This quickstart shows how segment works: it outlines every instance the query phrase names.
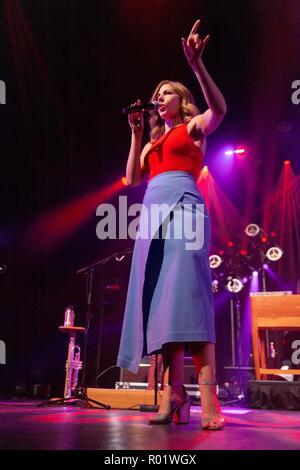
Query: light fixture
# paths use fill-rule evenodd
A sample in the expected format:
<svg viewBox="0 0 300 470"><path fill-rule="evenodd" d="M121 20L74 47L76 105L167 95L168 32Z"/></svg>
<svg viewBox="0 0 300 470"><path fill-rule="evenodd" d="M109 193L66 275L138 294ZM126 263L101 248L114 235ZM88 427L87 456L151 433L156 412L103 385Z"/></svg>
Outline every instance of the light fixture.
<svg viewBox="0 0 300 470"><path fill-rule="evenodd" d="M218 292L219 287L218 284L219 284L218 279L217 281L216 279L212 281L212 292L214 293Z"/></svg>
<svg viewBox="0 0 300 470"><path fill-rule="evenodd" d="M243 284L241 280L237 277L233 277L229 276L227 279L228 282L227 283L226 287L229 292L233 293L237 293L241 291L243 287Z"/></svg>
<svg viewBox="0 0 300 470"><path fill-rule="evenodd" d="M283 256L283 252L280 247L275 246L270 248L269 248L267 252L266 253L266 257L271 261L277 261Z"/></svg>
<svg viewBox="0 0 300 470"><path fill-rule="evenodd" d="M7 265L3 264L0 264L0 276L1 274L5 274L5 273L7 270Z"/></svg>
<svg viewBox="0 0 300 470"><path fill-rule="evenodd" d="M256 236L260 233L261 229L260 228L257 224L251 223L250 225L249 223L245 229L245 232L247 236L251 237L255 237Z"/></svg>
<svg viewBox="0 0 300 470"><path fill-rule="evenodd" d="M222 262L222 258L218 255L211 255L209 258L210 268L212 269L216 269L220 266Z"/></svg>

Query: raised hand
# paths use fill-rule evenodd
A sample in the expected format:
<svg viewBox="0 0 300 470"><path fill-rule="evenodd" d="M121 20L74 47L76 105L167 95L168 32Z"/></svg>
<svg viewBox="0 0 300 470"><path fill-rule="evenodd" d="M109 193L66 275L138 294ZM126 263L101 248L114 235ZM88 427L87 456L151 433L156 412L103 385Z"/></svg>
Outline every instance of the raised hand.
<svg viewBox="0 0 300 470"><path fill-rule="evenodd" d="M206 45L210 38L209 34L202 40L196 32L202 20L198 19L194 24L187 39L181 37L184 53L190 65L191 66L195 65L197 61L202 54Z"/></svg>
<svg viewBox="0 0 300 470"><path fill-rule="evenodd" d="M137 136L142 136L144 128L144 123L143 112L141 111L137 112L128 114L128 121L133 134ZM136 105L141 105L141 100L139 99L133 104Z"/></svg>

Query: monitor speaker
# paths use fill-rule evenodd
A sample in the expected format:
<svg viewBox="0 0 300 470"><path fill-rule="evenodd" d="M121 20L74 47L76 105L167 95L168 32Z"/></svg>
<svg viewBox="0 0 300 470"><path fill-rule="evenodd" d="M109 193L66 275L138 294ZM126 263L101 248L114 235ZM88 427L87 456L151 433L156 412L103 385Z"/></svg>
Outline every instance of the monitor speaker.
<svg viewBox="0 0 300 470"><path fill-rule="evenodd" d="M151 362L151 356L146 356L142 358L139 367L138 372L135 374L131 372L126 369L121 368L120 373L120 382L139 383L146 383L148 382L150 366ZM184 362L184 368L183 372L184 378L184 384L197 384L197 378L195 372L194 366L191 357L185 357Z"/></svg>
<svg viewBox="0 0 300 470"><path fill-rule="evenodd" d="M151 358L147 356L143 357L140 363L138 371L136 374L126 369L121 368L120 373L120 382L147 383L148 381L149 372L151 360Z"/></svg>

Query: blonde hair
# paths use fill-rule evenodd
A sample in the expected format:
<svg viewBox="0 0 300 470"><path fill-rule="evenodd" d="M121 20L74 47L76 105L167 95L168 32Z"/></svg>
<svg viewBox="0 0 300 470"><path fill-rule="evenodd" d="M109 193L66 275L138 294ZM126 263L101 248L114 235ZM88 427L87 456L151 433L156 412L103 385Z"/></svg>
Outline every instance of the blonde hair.
<svg viewBox="0 0 300 470"><path fill-rule="evenodd" d="M182 122L187 123L195 116L199 114L199 109L196 107L194 98L192 94L182 83L174 81L166 80L162 80L157 86L152 94L151 101L157 100L157 95L160 88L165 84L169 84L179 96L181 101L181 105L179 111ZM164 122L159 115L158 111L153 111L149 117L150 135L150 141L154 142L159 139L164 132Z"/></svg>

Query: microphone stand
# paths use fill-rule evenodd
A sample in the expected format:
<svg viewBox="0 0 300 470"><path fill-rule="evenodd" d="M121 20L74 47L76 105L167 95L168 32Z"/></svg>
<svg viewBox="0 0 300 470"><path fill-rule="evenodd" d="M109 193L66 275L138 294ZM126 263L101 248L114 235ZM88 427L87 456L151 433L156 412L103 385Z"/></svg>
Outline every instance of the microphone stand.
<svg viewBox="0 0 300 470"><path fill-rule="evenodd" d="M120 261L128 254L132 253L133 249L131 248L124 251L118 252L111 255L110 256L95 262L88 266L83 267L76 271L76 274L83 274L87 276L87 295L86 318L86 322L85 331L83 352L82 373L81 384L75 392L77 397L87 403L89 407L92 407L89 402L95 403L100 407L104 408L108 410L111 409L111 406L92 399L87 396L86 389L84 385L86 377L86 363L87 351L88 335L90 327L92 307L92 295L94 272L97 267L105 264L114 258L118 261ZM102 309L101 314L102 316Z"/></svg>
<svg viewBox="0 0 300 470"><path fill-rule="evenodd" d="M241 372L242 364L241 329L241 318L240 301L237 292L235 292L234 287L233 279L230 280L231 294L230 305L231 327L231 331L232 365L228 368L237 369L238 373L238 383L239 397L230 401L226 402L226 405L237 403L241 403L241 399L245 397L242 388L242 377Z"/></svg>
<svg viewBox="0 0 300 470"><path fill-rule="evenodd" d="M139 407L139 411L150 412L157 412L159 408L158 401L157 403L158 395L158 353L155 353L155 359L154 378L154 404L150 405L151 404L141 404ZM152 362L151 360L151 364L152 366Z"/></svg>
<svg viewBox="0 0 300 470"><path fill-rule="evenodd" d="M111 406L92 399L87 395L86 388L84 385L86 376L86 368L87 342L91 319L92 305L92 295L94 272L96 267L105 264L109 261L114 258L118 261L120 261L128 254L132 253L133 249L131 248L124 251L115 253L108 257L100 260L88 266L82 268L76 271L76 274L83 274L87 276L87 294L86 317L86 321L85 328L78 328L78 330L84 330L84 344L83 349L82 372L82 376L80 386L74 389L71 396L64 396L64 398L54 400L50 400L38 404L37 406L58 405L74 405L83 407L96 408L91 403L98 405L98 407L110 410ZM69 347L70 349L70 342Z"/></svg>
<svg viewBox="0 0 300 470"><path fill-rule="evenodd" d="M86 374L86 363L88 335L90 326L91 316L92 294L94 271L94 267L89 267L84 270L84 272L87 276L87 297L86 316L86 320L84 338L83 354L82 367L82 376L80 386L75 389L74 393L74 397L79 400L79 404L90 408L94 408L91 403L98 405L98 407L104 408L108 410L111 409L111 405L107 405L95 400L88 397L85 386L84 386Z"/></svg>

